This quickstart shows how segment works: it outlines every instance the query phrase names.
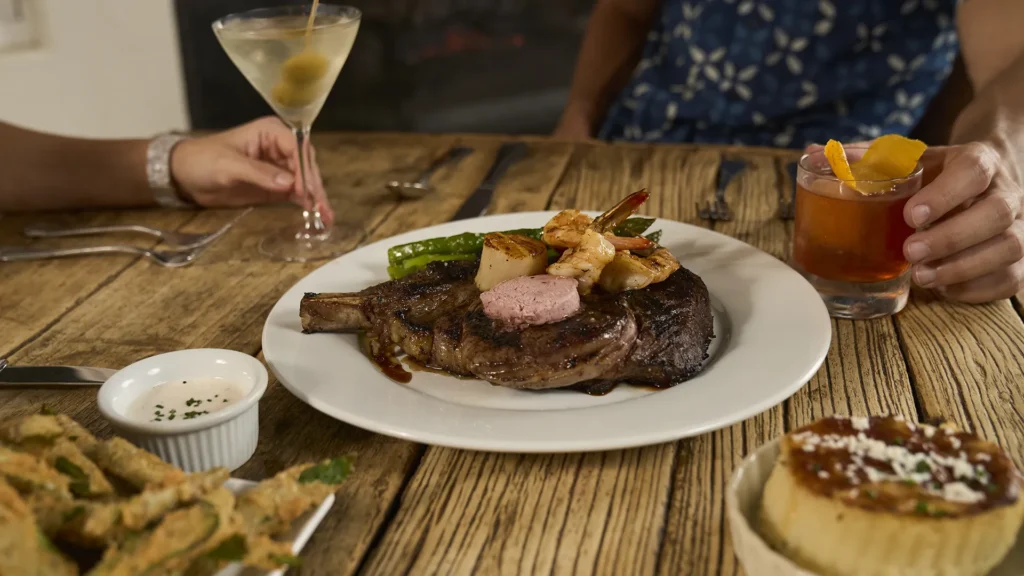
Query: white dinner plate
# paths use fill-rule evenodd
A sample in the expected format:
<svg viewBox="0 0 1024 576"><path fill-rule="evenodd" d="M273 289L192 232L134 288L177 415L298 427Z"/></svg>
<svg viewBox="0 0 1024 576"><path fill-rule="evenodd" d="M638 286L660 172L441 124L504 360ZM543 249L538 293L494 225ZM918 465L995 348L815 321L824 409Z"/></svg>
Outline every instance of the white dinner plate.
<svg viewBox="0 0 1024 576"><path fill-rule="evenodd" d="M603 397L572 391L519 391L427 372L415 372L410 384L399 384L382 375L360 352L356 336L347 334L301 334L299 302L305 292L354 292L386 280L387 248L403 243L453 234L541 227L555 212L507 214L454 222L406 233L364 247L333 260L302 279L279 300L268 317L263 334L263 350L270 369L293 394L316 409L335 418L378 433L422 443L468 449L508 452L564 452L605 450L660 443L715 430L748 418L785 400L806 383L822 364L830 344L831 326L825 306L815 290L799 274L775 258L736 239L695 226L659 219L651 228L663 230L662 242L685 266L702 277L711 294L715 334L704 371L694 378L664 391L622 385Z"/></svg>

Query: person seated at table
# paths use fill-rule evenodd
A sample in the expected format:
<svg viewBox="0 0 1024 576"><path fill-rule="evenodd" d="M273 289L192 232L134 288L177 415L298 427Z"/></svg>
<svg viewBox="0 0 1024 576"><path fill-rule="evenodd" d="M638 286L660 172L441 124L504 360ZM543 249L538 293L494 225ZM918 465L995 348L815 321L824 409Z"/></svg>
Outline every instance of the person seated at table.
<svg viewBox="0 0 1024 576"><path fill-rule="evenodd" d="M225 208L290 200L299 204L313 202L303 191L298 166L296 140L290 129L275 117L265 117L226 131L196 138L185 138L170 133L150 140L103 140L71 138L29 130L0 122L0 213L72 209L144 207L148 206ZM310 187L317 187L313 197L324 198L319 169L312 161ZM320 204L321 217L330 225L335 215L326 201Z"/></svg>
<svg viewBox="0 0 1024 576"><path fill-rule="evenodd" d="M845 143L868 140L884 133L909 134L947 78L960 52L973 88L973 98L957 117L948 140L955 146L931 148L925 155L925 187L906 204L905 219L918 230L904 246L916 283L956 300L977 303L1010 297L1024 288L1024 225L1021 214L1024 201L1024 37L1017 28L1024 19L1024 2L1017 0L868 0L845 2L834 0L597 0L580 52L568 102L554 134L560 138L757 145L798 148L835 139Z"/></svg>

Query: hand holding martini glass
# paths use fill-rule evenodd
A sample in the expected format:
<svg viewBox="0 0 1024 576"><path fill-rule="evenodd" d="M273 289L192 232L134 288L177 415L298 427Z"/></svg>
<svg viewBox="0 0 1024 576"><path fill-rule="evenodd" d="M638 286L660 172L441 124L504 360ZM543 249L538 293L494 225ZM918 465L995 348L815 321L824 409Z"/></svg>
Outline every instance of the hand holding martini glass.
<svg viewBox="0 0 1024 576"><path fill-rule="evenodd" d="M332 257L348 250L359 231L355 227L337 224L328 228L321 219L319 208L327 199L315 196L308 182L310 172L309 137L310 130L352 48L361 19L360 10L351 7L320 3L315 0L311 6L291 6L257 9L226 16L213 23L213 29L224 50L240 71L286 124L291 127L296 137L303 188L303 224L298 228L288 227L263 238L259 250L273 260L308 261Z"/></svg>

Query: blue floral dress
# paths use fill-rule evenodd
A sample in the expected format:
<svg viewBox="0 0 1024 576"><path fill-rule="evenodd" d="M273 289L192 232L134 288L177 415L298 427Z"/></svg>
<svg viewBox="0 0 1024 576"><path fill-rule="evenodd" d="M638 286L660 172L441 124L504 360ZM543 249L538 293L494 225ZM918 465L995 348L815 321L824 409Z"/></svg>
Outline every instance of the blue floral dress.
<svg viewBox="0 0 1024 576"><path fill-rule="evenodd" d="M846 141L871 138L884 133L908 134L948 76L959 49L954 23L957 0L665 0L631 79L611 107L598 136L606 140L690 142L799 147L833 138Z"/></svg>

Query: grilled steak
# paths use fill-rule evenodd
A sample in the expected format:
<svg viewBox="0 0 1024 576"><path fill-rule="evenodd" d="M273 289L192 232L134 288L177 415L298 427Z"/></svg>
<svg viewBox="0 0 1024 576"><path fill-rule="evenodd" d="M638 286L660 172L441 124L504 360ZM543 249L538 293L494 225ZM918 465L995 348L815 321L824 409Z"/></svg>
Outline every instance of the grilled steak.
<svg viewBox="0 0 1024 576"><path fill-rule="evenodd" d="M380 341L391 341L417 361L457 375L474 376L502 386L525 389L540 389L570 387L601 393L619 382L667 387L690 378L700 371L714 330L707 288L698 276L682 268L663 282L642 289L615 294L593 294L582 298L580 312L563 321L513 331L484 315L474 280L477 262L437 262L403 279L386 282L353 294L306 294L299 310L304 332L341 332L365 330Z"/></svg>

